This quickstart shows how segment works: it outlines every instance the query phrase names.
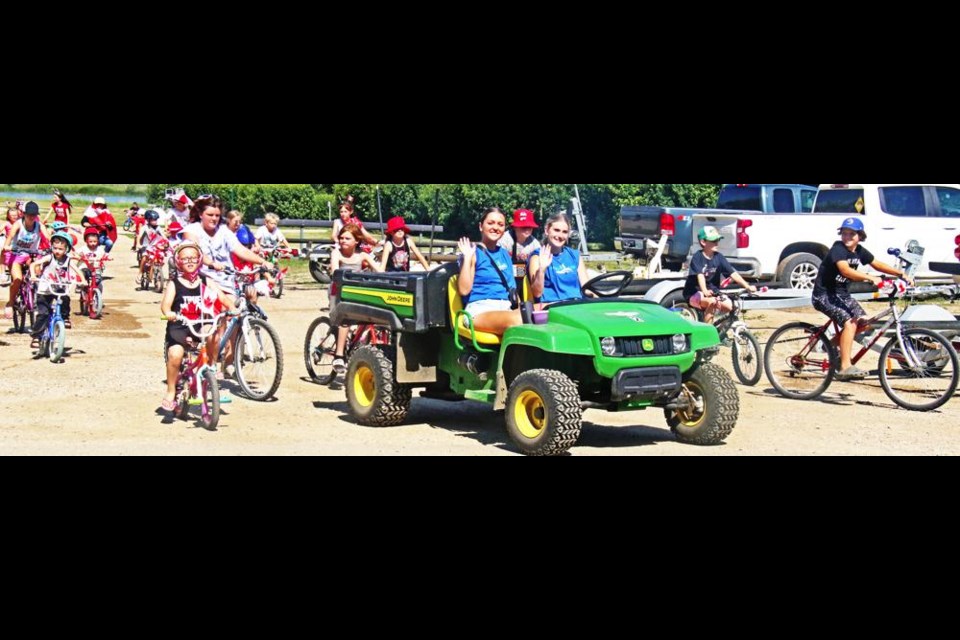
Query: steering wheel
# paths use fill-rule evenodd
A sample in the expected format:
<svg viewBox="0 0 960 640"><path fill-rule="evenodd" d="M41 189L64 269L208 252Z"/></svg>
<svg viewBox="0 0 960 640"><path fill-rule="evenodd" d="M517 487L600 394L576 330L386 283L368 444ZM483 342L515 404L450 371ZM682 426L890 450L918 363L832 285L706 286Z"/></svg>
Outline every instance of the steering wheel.
<svg viewBox="0 0 960 640"><path fill-rule="evenodd" d="M588 291L602 298L610 298L619 296L633 282L634 278L633 272L629 271L615 271L600 275L592 279L588 282L582 285L581 290L585 295ZM596 285L606 280L612 279L619 277L622 279L618 287L612 292L605 292L598 289Z"/></svg>

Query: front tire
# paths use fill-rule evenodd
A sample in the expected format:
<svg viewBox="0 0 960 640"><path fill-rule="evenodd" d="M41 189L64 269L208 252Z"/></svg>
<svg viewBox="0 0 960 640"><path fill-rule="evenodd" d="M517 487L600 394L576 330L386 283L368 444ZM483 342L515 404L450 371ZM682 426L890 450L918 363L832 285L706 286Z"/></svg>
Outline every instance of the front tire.
<svg viewBox="0 0 960 640"><path fill-rule="evenodd" d="M399 425L406 419L412 395L409 387L402 386L394 378L394 364L395 352L393 348L381 349L369 346L359 347L351 356L346 376L346 396L351 412L361 425L382 427Z"/></svg>
<svg viewBox="0 0 960 640"><path fill-rule="evenodd" d="M885 393L899 406L912 411L928 411L939 408L952 397L957 388L960 375L960 365L957 354L948 340L938 333L923 328L911 328L903 331L905 346L902 350L897 337L890 340L884 348L880 357L879 378ZM920 367L912 367L910 361L921 363Z"/></svg>
<svg viewBox="0 0 960 640"><path fill-rule="evenodd" d="M63 321L57 321L54 325L52 338L50 342L50 348L49 358L51 362L56 364L61 360L65 350L65 345L66 329Z"/></svg>
<svg viewBox="0 0 960 640"><path fill-rule="evenodd" d="M582 428L582 407L577 386L567 375L554 370L538 369L525 372L516 378L510 386L505 413L507 430L511 439L526 456L556 456L566 452L578 441Z"/></svg>
<svg viewBox="0 0 960 640"><path fill-rule="evenodd" d="M212 369L207 369L204 373L201 382L201 423L206 430L211 431L216 431L219 422L220 412L220 391L215 371Z"/></svg>
<svg viewBox="0 0 960 640"><path fill-rule="evenodd" d="M249 323L246 331L241 327L234 358L237 381L245 395L252 400L261 402L273 398L281 383L283 371L283 352L279 336L273 327L262 319L250 317L244 323Z"/></svg>
<svg viewBox="0 0 960 640"><path fill-rule="evenodd" d="M760 380L763 374L763 356L758 341L749 331L745 330L734 336L732 342L732 355L734 372L741 383L746 386L755 386Z"/></svg>
<svg viewBox="0 0 960 640"><path fill-rule="evenodd" d="M736 425L739 414L739 396L735 385L727 372L717 365L708 363L695 369L684 382L681 397L686 395L691 404L687 409L666 410L667 421L678 441L689 444L709 446L722 444L730 434Z"/></svg>
<svg viewBox="0 0 960 640"><path fill-rule="evenodd" d="M304 360L307 372L310 378L315 382L322 385L328 385L332 382L336 375L332 367L335 356L337 337L337 332L331 325L328 317L316 318L309 328L306 337L304 348Z"/></svg>

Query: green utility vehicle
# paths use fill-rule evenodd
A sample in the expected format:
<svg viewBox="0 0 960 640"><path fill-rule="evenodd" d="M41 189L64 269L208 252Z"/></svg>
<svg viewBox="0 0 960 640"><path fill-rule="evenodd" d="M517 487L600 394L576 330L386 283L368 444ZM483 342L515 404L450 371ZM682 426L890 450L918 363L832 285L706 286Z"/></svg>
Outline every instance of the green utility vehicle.
<svg viewBox="0 0 960 640"><path fill-rule="evenodd" d="M475 331L457 292L458 267L452 264L427 273L384 274L337 271L331 286L332 326L372 324L389 328L394 333L390 346L364 346L351 353L344 385L351 414L363 425L392 426L405 421L414 389L422 389L420 396L452 401L473 400L489 403L493 410L504 410L509 437L527 455L558 455L575 445L581 433L583 408L619 411L659 408L679 441L702 445L721 444L736 425L739 411L739 395L728 373L709 362L721 343L714 327L690 321L654 303L616 298L630 283L631 275L625 271L602 275L583 287L601 297L555 304L534 319L547 323L534 325L528 306L524 325L509 329L503 337Z"/></svg>

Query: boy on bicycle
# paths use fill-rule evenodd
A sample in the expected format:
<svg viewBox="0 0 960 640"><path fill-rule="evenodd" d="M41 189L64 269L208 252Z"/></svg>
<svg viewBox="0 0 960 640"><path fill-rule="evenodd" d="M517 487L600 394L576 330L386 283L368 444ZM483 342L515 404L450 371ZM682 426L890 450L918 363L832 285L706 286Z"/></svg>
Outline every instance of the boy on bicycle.
<svg viewBox="0 0 960 640"><path fill-rule="evenodd" d="M684 298L688 300L690 306L703 312L703 323L712 324L715 314L731 312L733 306L731 301L719 295L722 281L727 278L732 278L737 284L753 293L757 293L757 288L746 281L717 249L718 244L723 238L714 226L706 226L699 231L698 238L702 249L694 255L691 261L688 278L684 290Z"/></svg>
<svg viewBox="0 0 960 640"><path fill-rule="evenodd" d="M40 280L37 299L37 312L34 325L31 332L32 340L30 347L37 350L40 346L40 339L46 330L56 296L44 287L49 282L71 285L82 277L69 255L74 239L68 234L62 231L53 234L51 241L51 249L52 253L40 259L33 264L34 273ZM66 328L72 328L70 320L70 297L67 295L62 298L61 313Z"/></svg>
<svg viewBox="0 0 960 640"><path fill-rule="evenodd" d="M883 282L880 277L858 272L857 267L867 264L877 271L903 279L912 284L913 279L904 272L880 261L860 243L866 240L867 236L863 222L859 219L851 217L845 220L838 230L841 240L835 243L823 261L817 278L812 297L814 308L831 318L842 330L839 340L841 364L837 379L843 381L864 379L868 373L852 365L852 346L857 332L859 320L867 315L857 301L853 299L847 288L848 281L869 282L878 287Z"/></svg>

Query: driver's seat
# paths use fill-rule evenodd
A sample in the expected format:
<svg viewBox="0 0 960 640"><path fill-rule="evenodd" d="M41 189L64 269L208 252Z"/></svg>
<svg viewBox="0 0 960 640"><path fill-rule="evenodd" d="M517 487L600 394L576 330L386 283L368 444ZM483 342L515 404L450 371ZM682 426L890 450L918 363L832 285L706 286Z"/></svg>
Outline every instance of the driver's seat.
<svg viewBox="0 0 960 640"><path fill-rule="evenodd" d="M448 299L451 327L457 316L464 308L463 302L458 290L458 274L450 277L448 285ZM501 345L501 337L496 334L476 331L474 333L478 344L489 346L497 346ZM460 336L469 340L471 339L471 330L466 315L461 315L460 320L455 328Z"/></svg>

